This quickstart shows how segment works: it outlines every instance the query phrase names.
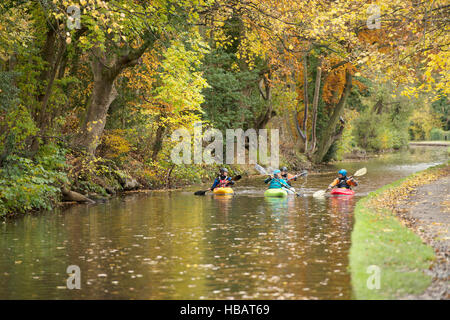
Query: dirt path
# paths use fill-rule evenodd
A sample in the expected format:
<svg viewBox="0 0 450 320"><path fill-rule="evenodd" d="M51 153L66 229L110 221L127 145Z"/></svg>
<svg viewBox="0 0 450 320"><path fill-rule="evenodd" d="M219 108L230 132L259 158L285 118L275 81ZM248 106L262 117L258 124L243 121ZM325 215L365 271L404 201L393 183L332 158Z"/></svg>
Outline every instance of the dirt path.
<svg viewBox="0 0 450 320"><path fill-rule="evenodd" d="M415 142L409 142L409 145L412 146L446 146L450 146L450 141L417 141Z"/></svg>
<svg viewBox="0 0 450 320"><path fill-rule="evenodd" d="M401 204L397 211L402 219L411 228L428 244L435 250L437 258L429 272L433 278L432 283L425 292L417 296L407 296L402 298L407 299L450 299L450 192L450 175L446 175L431 183L418 187L414 193L409 197L407 201Z"/></svg>

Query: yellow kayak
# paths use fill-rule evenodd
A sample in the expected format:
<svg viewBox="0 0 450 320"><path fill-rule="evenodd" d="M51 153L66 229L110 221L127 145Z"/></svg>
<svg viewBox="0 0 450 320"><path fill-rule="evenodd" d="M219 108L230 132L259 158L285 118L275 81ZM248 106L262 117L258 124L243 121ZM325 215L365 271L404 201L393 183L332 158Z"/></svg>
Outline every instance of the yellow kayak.
<svg viewBox="0 0 450 320"><path fill-rule="evenodd" d="M233 194L234 192L232 188L228 187L225 187L221 188L215 188L213 191L214 194Z"/></svg>

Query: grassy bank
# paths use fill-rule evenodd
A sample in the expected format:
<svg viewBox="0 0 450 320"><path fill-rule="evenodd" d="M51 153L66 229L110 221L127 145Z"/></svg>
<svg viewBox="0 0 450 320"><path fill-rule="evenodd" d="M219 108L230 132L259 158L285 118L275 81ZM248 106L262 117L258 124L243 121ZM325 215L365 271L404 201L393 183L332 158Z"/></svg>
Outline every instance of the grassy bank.
<svg viewBox="0 0 450 320"><path fill-rule="evenodd" d="M438 178L444 170L449 169L447 165L434 167L382 187L359 201L355 209L355 223L352 235L352 246L350 250L350 268L355 299L395 299L407 294L419 293L426 289L431 282L431 277L425 274L424 270L428 269L435 257L433 249L423 243L418 236L402 224L396 216L395 211L399 203L405 200L414 188L424 183L430 182ZM372 265L378 266L380 270L380 288L370 290L367 285L367 281L372 273L367 273L367 268Z"/></svg>

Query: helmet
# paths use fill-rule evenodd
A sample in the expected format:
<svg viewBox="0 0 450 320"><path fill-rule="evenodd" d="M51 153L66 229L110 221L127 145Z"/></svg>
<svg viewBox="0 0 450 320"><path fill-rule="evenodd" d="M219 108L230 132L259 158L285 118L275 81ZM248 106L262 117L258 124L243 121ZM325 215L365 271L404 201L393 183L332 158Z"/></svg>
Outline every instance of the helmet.
<svg viewBox="0 0 450 320"><path fill-rule="evenodd" d="M227 172L229 171L225 168L221 168L220 171L221 172Z"/></svg>
<svg viewBox="0 0 450 320"><path fill-rule="evenodd" d="M344 176L344 178L347 174L347 171L344 169L340 169L342 170L339 170L338 174L340 174Z"/></svg>
<svg viewBox="0 0 450 320"><path fill-rule="evenodd" d="M286 172L288 171L287 167L283 167L282 166L281 171Z"/></svg>
<svg viewBox="0 0 450 320"><path fill-rule="evenodd" d="M277 169L278 170L274 170L273 173L275 175L279 173L281 173L281 171Z"/></svg>

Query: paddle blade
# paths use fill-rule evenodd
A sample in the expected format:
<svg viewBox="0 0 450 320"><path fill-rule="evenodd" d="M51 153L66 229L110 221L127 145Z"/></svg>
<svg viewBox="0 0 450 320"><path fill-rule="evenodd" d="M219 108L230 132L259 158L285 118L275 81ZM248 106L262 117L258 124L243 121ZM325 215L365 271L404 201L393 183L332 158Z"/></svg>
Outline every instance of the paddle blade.
<svg viewBox="0 0 450 320"><path fill-rule="evenodd" d="M320 191L316 191L313 195L313 197L323 197L325 195L326 191L327 190L318 190Z"/></svg>
<svg viewBox="0 0 450 320"><path fill-rule="evenodd" d="M240 175L238 175L232 178L233 181L237 181L241 179L243 177Z"/></svg>
<svg viewBox="0 0 450 320"><path fill-rule="evenodd" d="M193 194L197 196L202 196L206 194L207 191L210 191L208 190L199 190L201 191L197 191Z"/></svg>
<svg viewBox="0 0 450 320"><path fill-rule="evenodd" d="M257 164L255 164L255 168L259 173L263 175L267 175L268 174L266 170L264 168Z"/></svg>
<svg viewBox="0 0 450 320"><path fill-rule="evenodd" d="M352 176L357 176L355 177L365 175L367 173L367 169L365 167L363 168L362 168L355 172L356 173Z"/></svg>

